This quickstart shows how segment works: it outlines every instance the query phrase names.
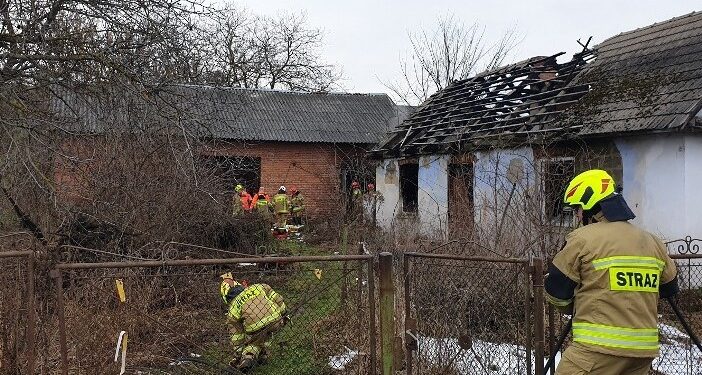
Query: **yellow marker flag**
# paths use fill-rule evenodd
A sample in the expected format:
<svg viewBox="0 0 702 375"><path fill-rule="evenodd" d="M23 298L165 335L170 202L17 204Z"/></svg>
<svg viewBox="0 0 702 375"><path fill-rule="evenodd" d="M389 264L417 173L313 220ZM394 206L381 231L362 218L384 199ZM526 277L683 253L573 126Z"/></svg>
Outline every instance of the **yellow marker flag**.
<svg viewBox="0 0 702 375"><path fill-rule="evenodd" d="M315 269L314 272L315 276L319 279L321 280L322 276L322 270L320 269Z"/></svg>
<svg viewBox="0 0 702 375"><path fill-rule="evenodd" d="M115 280L116 284L117 292L120 302L125 303L126 301L126 296L122 279L117 279Z"/></svg>

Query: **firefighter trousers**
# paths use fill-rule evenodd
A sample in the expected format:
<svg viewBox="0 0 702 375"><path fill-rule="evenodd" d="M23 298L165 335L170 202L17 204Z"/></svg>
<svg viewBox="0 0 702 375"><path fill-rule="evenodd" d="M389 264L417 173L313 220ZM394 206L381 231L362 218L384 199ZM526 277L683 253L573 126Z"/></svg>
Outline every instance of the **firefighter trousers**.
<svg viewBox="0 0 702 375"><path fill-rule="evenodd" d="M654 358L645 358L623 357L594 352L583 346L576 343L566 349L556 370L556 375L648 375L653 359Z"/></svg>
<svg viewBox="0 0 702 375"><path fill-rule="evenodd" d="M235 347L235 355L239 358L247 357L253 359L258 359L262 352L267 352L270 347L270 342L272 335L283 327L283 321L280 320L267 326L256 332L250 333L243 335L236 332L232 331L232 343Z"/></svg>

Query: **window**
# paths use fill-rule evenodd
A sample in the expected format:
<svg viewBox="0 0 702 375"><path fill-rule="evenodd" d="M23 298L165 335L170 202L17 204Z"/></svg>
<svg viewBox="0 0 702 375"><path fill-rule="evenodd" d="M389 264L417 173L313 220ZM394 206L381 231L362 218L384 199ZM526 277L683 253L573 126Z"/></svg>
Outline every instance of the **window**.
<svg viewBox="0 0 702 375"><path fill-rule="evenodd" d="M406 213L416 213L418 210L418 164L414 163L400 165L400 191L402 202L402 211Z"/></svg>
<svg viewBox="0 0 702 375"><path fill-rule="evenodd" d="M564 225L570 225L573 219L572 211L566 210L563 203L563 196L569 182L575 176L575 164L573 158L556 158L554 159L542 160L541 167L542 186L544 195L544 213L547 221L553 224Z"/></svg>
<svg viewBox="0 0 702 375"><path fill-rule="evenodd" d="M222 190L228 192L233 192L235 185L240 184L244 185L247 191L252 194L258 191L260 186L261 166L261 159L257 157L241 156L212 156L204 158L204 167L213 173L221 185Z"/></svg>

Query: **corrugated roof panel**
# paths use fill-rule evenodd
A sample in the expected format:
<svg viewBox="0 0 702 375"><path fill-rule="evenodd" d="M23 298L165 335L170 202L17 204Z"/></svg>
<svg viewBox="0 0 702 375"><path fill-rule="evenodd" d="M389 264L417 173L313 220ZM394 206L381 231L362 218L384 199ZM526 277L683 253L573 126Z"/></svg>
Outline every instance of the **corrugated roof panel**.
<svg viewBox="0 0 702 375"><path fill-rule="evenodd" d="M195 131L207 136L250 141L320 142L329 143L375 143L383 137L389 126L389 122L397 117L396 107L386 94L305 93L283 91L222 88L203 86L177 85L165 89L164 97L178 104L182 109L181 115L187 116ZM92 105L80 102L75 94L66 94L73 95L72 106L76 108L79 116L72 114L73 110L64 104L57 102L56 107L63 117L73 116L78 121L98 130L106 125L106 121L100 119L90 111L100 111L111 116L122 116L130 106L122 105L120 109L105 105Z"/></svg>

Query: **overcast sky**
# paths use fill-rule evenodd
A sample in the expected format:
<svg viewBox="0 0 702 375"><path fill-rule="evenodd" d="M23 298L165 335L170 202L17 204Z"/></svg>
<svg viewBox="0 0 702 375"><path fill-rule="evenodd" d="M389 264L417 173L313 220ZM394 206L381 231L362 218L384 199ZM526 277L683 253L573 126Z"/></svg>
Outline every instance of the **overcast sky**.
<svg viewBox="0 0 702 375"><path fill-rule="evenodd" d="M583 1L565 0L493 1L425 0L234 0L234 4L240 4L257 14L275 14L282 11L305 12L311 25L323 29L325 37L324 53L328 61L342 66L345 78L342 84L347 92L385 92L389 91L378 81L396 79L398 75L398 58L409 50L407 32L433 26L439 17L451 14L466 24L477 22L486 27L486 39L498 39L509 27L515 27L522 40L507 62L515 62L532 56L553 54L563 51L570 55L582 49L576 43L577 39L585 40L592 35L594 45L613 35L702 9L702 2L675 0L631 0L621 1L611 0Z"/></svg>

